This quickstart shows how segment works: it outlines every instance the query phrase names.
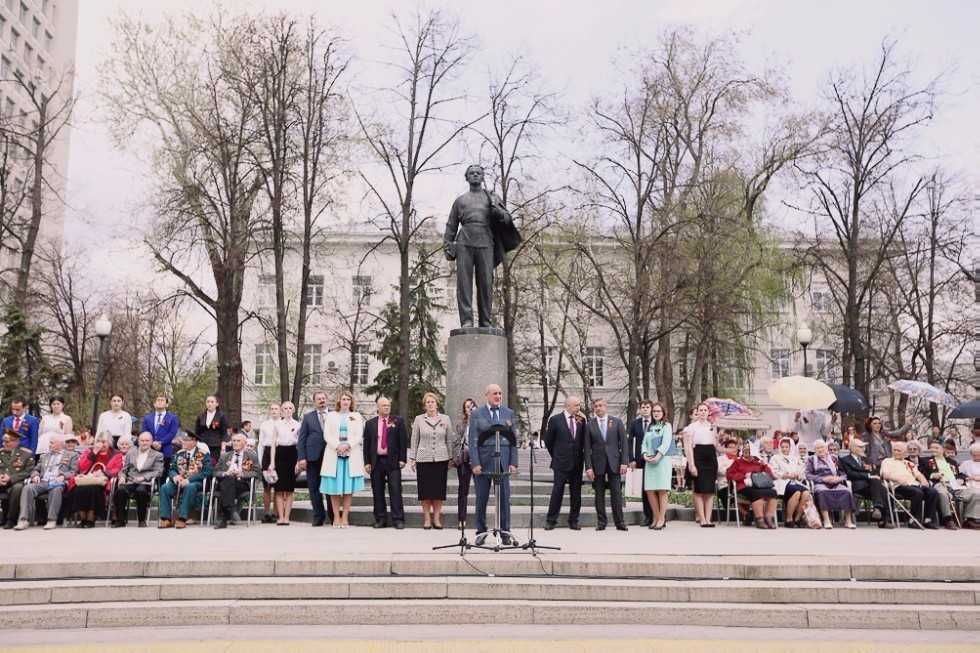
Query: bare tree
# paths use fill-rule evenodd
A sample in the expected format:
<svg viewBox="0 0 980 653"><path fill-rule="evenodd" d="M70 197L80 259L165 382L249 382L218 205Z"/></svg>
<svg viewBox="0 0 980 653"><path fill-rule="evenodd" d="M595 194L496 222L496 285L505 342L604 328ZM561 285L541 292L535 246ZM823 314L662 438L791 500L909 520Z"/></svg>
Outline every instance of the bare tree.
<svg viewBox="0 0 980 653"><path fill-rule="evenodd" d="M357 117L365 140L376 162L380 164L384 181L372 179L365 171L361 175L375 201L380 205L383 228L399 249L399 321L400 345L398 406L407 407L409 402L411 293L409 281L412 245L431 216L419 216L415 202L417 186L423 175L446 168L446 151L463 132L484 116L458 120L453 115L454 107L462 104L463 97L453 88L454 79L461 73L467 58L473 51L470 38L460 34L459 21L435 10L423 15L419 10L403 21L392 15L396 43L388 64L397 76L392 87L378 92L376 106L390 107L390 115L375 122L362 106L356 108Z"/></svg>
<svg viewBox="0 0 980 653"><path fill-rule="evenodd" d="M905 183L900 179L911 171L911 165L918 157L903 147L931 118L940 80L936 79L922 86L915 85L910 64L899 59L895 42L885 41L873 67L865 72L841 71L830 80L826 95L832 120L822 156L800 165L814 197L809 211L815 218L814 240L808 243L807 261L821 271L842 310L842 381L867 395L869 388L868 341L860 326L876 279L886 262L899 230L927 185L923 177L914 177Z"/></svg>

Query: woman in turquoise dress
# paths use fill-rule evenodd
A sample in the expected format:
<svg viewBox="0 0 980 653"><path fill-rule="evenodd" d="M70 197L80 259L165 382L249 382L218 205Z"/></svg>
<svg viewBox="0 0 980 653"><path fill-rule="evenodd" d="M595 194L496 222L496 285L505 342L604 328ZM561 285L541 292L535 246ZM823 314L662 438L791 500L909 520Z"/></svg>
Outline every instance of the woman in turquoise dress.
<svg viewBox="0 0 980 653"><path fill-rule="evenodd" d="M349 515L353 493L364 489L363 429L365 420L355 409L355 398L349 390L341 390L335 403L335 411L328 414L325 421L324 439L326 443L321 470L320 492L329 496L334 514L333 528L349 528Z"/></svg>
<svg viewBox="0 0 980 653"><path fill-rule="evenodd" d="M668 497L673 471L671 457L666 454L673 443L672 425L667 421L664 406L658 402L653 404L651 411L652 422L644 437L641 451L645 461L644 470L644 487L655 517L649 528L660 531L665 527Z"/></svg>

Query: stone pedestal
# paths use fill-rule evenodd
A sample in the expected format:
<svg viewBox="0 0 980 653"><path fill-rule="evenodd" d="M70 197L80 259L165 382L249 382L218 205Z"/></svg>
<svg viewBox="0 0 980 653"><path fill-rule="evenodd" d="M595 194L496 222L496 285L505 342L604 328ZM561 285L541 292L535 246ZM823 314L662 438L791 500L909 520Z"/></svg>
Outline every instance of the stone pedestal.
<svg viewBox="0 0 980 653"><path fill-rule="evenodd" d="M446 392L446 405L443 411L455 422L460 418L463 399L471 396L479 406L485 403L485 389L488 384L494 383L502 387L505 399L508 391L507 380L507 341L505 333L502 329L487 327L466 327L451 330L448 343Z"/></svg>

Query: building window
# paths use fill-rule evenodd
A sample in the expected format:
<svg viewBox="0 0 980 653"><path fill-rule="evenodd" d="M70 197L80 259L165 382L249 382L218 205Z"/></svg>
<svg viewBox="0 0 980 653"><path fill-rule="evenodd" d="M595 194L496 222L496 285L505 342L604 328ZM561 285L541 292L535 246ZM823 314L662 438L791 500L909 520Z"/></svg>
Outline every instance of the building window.
<svg viewBox="0 0 980 653"><path fill-rule="evenodd" d="M369 275L353 275L352 279L353 301L359 305L370 305L372 294L372 277Z"/></svg>
<svg viewBox="0 0 980 653"><path fill-rule="evenodd" d="M310 275L306 291L306 301L309 306L322 306L324 295L324 279L322 275Z"/></svg>
<svg viewBox="0 0 980 653"><path fill-rule="evenodd" d="M9 10L10 10L12 14L14 11L14 0L6 0L6 5Z"/></svg>
<svg viewBox="0 0 980 653"><path fill-rule="evenodd" d="M10 61L5 57L0 57L0 76L5 79L9 78L10 70Z"/></svg>
<svg viewBox="0 0 980 653"><path fill-rule="evenodd" d="M784 378L790 376L790 349L784 349L772 348L770 352L771 362L771 379L777 379Z"/></svg>
<svg viewBox="0 0 980 653"><path fill-rule="evenodd" d="M260 275L258 283L258 306L262 308L276 307L276 288L275 277L272 275Z"/></svg>
<svg viewBox="0 0 980 653"><path fill-rule="evenodd" d="M352 375L354 384L363 386L369 384L369 349L367 345L360 344L354 346L353 359L353 371Z"/></svg>
<svg viewBox="0 0 980 653"><path fill-rule="evenodd" d="M50 1L51 0L42 0L41 8L43 13L46 15L49 15Z"/></svg>
<svg viewBox="0 0 980 653"><path fill-rule="evenodd" d="M26 26L28 24L29 14L29 10L27 6L22 1L19 7L20 11L19 16L20 22Z"/></svg>
<svg viewBox="0 0 980 653"><path fill-rule="evenodd" d="M829 383L835 382L837 375L834 366L836 352L834 350L818 349L814 351L815 359L816 378L821 381Z"/></svg>
<svg viewBox="0 0 980 653"><path fill-rule="evenodd" d="M32 35L35 39L40 40L40 31L41 25L40 21L36 18L34 18L32 24Z"/></svg>
<svg viewBox="0 0 980 653"><path fill-rule="evenodd" d="M23 52L25 62L28 67L30 67L32 63L33 57L33 48L25 41Z"/></svg>
<svg viewBox="0 0 980 653"><path fill-rule="evenodd" d="M1 14L0 16L0 39L2 39L4 31L4 29L6 25L6 20Z"/></svg>
<svg viewBox="0 0 980 653"><path fill-rule="evenodd" d="M45 31L44 38L44 49L50 53L53 40L52 36L49 32Z"/></svg>
<svg viewBox="0 0 980 653"><path fill-rule="evenodd" d="M271 385L273 381L274 371L274 360L271 345L255 345L255 361L254 382L256 386L264 386Z"/></svg>
<svg viewBox="0 0 980 653"><path fill-rule="evenodd" d="M10 34L10 45L12 50L16 51L19 46L19 41L20 35L12 26Z"/></svg>
<svg viewBox="0 0 980 653"><path fill-rule="evenodd" d="M811 303L813 312L822 313L831 311L833 302L831 294L826 291L813 291L811 294Z"/></svg>
<svg viewBox="0 0 980 653"><path fill-rule="evenodd" d="M549 346L544 348L545 360L545 367L548 378L553 384L557 381L559 370L559 347Z"/></svg>
<svg viewBox="0 0 980 653"><path fill-rule="evenodd" d="M15 249L7 247L6 250L6 267L9 269L13 269L18 267L18 251Z"/></svg>
<svg viewBox="0 0 980 653"><path fill-rule="evenodd" d="M604 387L604 348L598 347L586 347L583 362L583 369L585 370L587 386L591 387Z"/></svg>
<svg viewBox="0 0 980 653"><path fill-rule="evenodd" d="M321 383L322 345L318 344L304 344L304 359L305 383L309 385L317 385Z"/></svg>

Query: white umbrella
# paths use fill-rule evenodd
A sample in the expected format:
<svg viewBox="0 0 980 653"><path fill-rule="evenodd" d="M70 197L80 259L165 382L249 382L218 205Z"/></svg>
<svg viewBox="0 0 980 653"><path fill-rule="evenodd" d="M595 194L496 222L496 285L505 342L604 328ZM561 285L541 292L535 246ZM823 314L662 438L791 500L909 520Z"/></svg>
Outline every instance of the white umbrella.
<svg viewBox="0 0 980 653"><path fill-rule="evenodd" d="M784 407L802 410L811 410L826 409L836 401L836 396L832 388L822 382L810 377L792 376L779 379L770 386L768 390L769 397L778 404Z"/></svg>

